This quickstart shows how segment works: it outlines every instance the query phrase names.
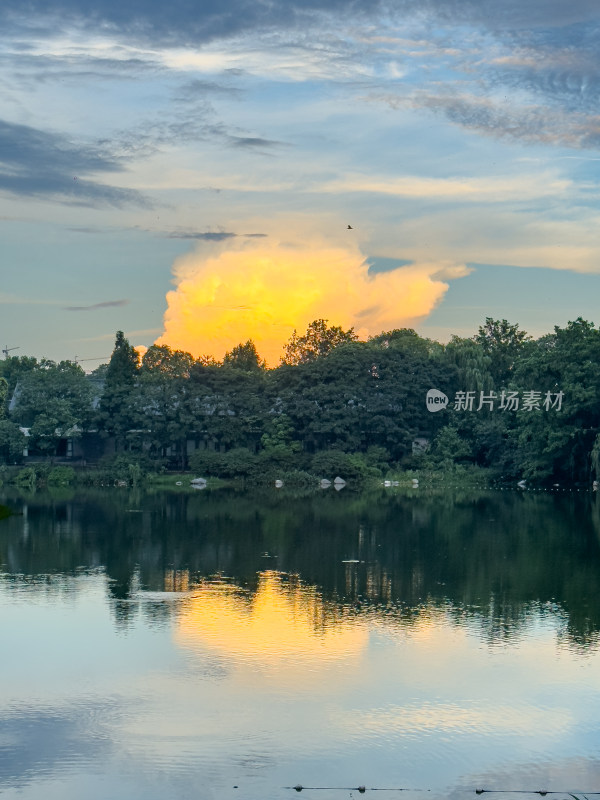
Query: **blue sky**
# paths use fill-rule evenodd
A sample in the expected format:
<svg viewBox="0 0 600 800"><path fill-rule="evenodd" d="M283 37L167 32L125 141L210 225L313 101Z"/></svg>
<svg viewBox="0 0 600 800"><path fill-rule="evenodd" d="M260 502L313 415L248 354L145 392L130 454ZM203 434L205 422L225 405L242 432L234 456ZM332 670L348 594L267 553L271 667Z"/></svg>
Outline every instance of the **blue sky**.
<svg viewBox="0 0 600 800"><path fill-rule="evenodd" d="M364 336L407 324L436 339L473 334L487 316L505 318L537 336L580 315L594 322L600 287L598 182L600 178L600 11L591 0L443 0L267 2L172 3L71 0L4 0L0 9L0 249L0 345L21 348L12 354L87 359L109 357L118 328L137 346L159 341L194 351L220 353L248 336L259 338L271 364L277 361L268 340L284 342L292 331L323 315L333 324L354 325Z"/></svg>

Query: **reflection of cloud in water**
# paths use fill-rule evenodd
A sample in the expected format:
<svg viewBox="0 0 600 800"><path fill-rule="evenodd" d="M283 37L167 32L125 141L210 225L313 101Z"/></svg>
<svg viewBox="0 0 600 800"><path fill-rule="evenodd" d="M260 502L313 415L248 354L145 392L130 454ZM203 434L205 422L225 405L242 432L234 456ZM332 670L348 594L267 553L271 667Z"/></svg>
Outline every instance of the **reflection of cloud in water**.
<svg viewBox="0 0 600 800"><path fill-rule="evenodd" d="M430 732L444 732L452 734L470 734L497 735L508 734L512 736L529 735L532 730L544 729L546 738L553 730L560 731L572 723L572 716L563 709L541 709L531 705L520 704L518 708L510 705L472 704L424 704L370 709L365 712L357 712L355 708L346 714L339 715L338 723L347 730L355 729L362 736L377 736L383 731L389 734L395 730L401 731L407 736L417 736Z"/></svg>
<svg viewBox="0 0 600 800"><path fill-rule="evenodd" d="M102 757L108 757L112 745L107 734L107 726L114 721L116 710L112 705L90 704L56 709L50 708L43 709L23 707L0 714L0 786L22 787L43 775L47 776L56 772L72 769L79 764L97 764Z"/></svg>
<svg viewBox="0 0 600 800"><path fill-rule="evenodd" d="M338 668L349 659L354 663L366 648L368 636L366 627L348 617L333 603L324 602L316 588L304 585L295 576L284 577L275 571L260 574L258 589L254 595L228 583L211 583L201 586L186 604L178 620L175 636L177 643L187 648L216 651L234 662L245 664L271 674L277 672L280 680L301 680L308 670L312 675L312 684L315 672L332 667Z"/></svg>

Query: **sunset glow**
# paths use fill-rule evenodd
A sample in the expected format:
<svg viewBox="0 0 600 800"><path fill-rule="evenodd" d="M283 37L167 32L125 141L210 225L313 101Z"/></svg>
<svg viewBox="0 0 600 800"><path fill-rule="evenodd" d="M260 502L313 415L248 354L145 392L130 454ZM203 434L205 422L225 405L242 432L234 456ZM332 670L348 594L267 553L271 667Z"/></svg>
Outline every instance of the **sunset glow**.
<svg viewBox="0 0 600 800"><path fill-rule="evenodd" d="M354 246L290 248L280 244L254 244L241 248L227 250L209 258L196 252L181 258L174 265L176 288L167 294L168 307L164 319L165 331L155 342L191 352L195 356L206 354L220 359L228 349L251 338L270 366L276 366L285 344L295 329L303 333L311 320L327 318L330 324L355 329L361 339L392 328L412 327L429 314L440 301L449 287L444 278L459 277L469 271L464 266L435 263L412 264L392 271L370 274L363 254Z"/></svg>
<svg viewBox="0 0 600 800"><path fill-rule="evenodd" d="M283 579L279 573L266 572L261 574L258 588L255 595L249 595L233 585L213 583L197 589L179 618L175 636L177 643L186 648L214 651L230 659L250 665L261 672L276 673L280 681L300 681L308 669L313 674L330 666L340 669L348 661L354 663L367 644L367 632L364 627L342 619L338 609L325 603L315 588Z"/></svg>

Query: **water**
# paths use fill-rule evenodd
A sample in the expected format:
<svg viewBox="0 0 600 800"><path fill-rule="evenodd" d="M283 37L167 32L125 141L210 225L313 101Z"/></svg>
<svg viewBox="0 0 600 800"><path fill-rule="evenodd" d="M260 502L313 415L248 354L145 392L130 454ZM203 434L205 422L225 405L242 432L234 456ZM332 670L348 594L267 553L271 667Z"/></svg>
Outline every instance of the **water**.
<svg viewBox="0 0 600 800"><path fill-rule="evenodd" d="M116 490L0 497L23 514L0 522L0 795L21 800L80 798L124 800L292 798L295 784L306 786L301 798L358 798L356 787L378 788L380 798L427 798L475 797L475 789L533 790L600 791L600 501L595 495L494 492L332 494L297 499L274 491L257 497L231 493L138 493Z"/></svg>

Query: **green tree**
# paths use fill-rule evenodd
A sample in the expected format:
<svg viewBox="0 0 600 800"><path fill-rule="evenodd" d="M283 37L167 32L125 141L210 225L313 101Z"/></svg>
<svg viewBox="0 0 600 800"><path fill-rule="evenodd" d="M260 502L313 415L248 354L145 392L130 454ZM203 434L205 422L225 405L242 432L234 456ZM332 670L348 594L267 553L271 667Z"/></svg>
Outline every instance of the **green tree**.
<svg viewBox="0 0 600 800"><path fill-rule="evenodd" d="M427 458L431 462L436 466L444 468L451 468L458 462L468 459L471 455L471 448L468 442L462 438L457 428L450 424L445 426L439 431L434 440Z"/></svg>
<svg viewBox="0 0 600 800"><path fill-rule="evenodd" d="M326 355L341 344L355 341L359 338L354 332L353 327L345 332L340 326L328 326L326 319L317 319L310 323L305 334L299 337L295 329L292 336L286 345L282 363L290 365L296 365L306 363Z"/></svg>
<svg viewBox="0 0 600 800"><path fill-rule="evenodd" d="M474 338L475 342L481 346L485 355L490 359L489 367L495 386L500 389L506 387L514 373L515 365L523 355L531 339L526 332L519 330L519 326L511 324L505 319L497 320L487 317L483 326L480 326L478 332Z"/></svg>
<svg viewBox="0 0 600 800"><path fill-rule="evenodd" d="M530 347L515 369L515 385L528 390L541 392L540 410L522 411L518 413L513 445L516 449L516 465L526 478L544 480L589 480L591 455L600 427L600 331L591 323L579 318L563 328L556 326L552 335L543 337ZM547 409L543 405L548 396Z"/></svg>
<svg viewBox="0 0 600 800"><path fill-rule="evenodd" d="M115 345L106 373L104 389L100 403L98 418L99 427L108 435L115 436L115 450L121 450L125 445L127 432L133 428L134 424L133 403L133 392L137 382L139 366L139 357L136 351L125 337L122 331L117 331Z"/></svg>
<svg viewBox="0 0 600 800"><path fill-rule="evenodd" d="M5 419L8 413L8 398L9 390L8 381L4 377L0 377L0 420Z"/></svg>
<svg viewBox="0 0 600 800"><path fill-rule="evenodd" d="M40 366L36 358L27 356L10 356L0 362L0 376L4 377L8 383L8 397L9 401L16 386L19 381L24 375Z"/></svg>
<svg viewBox="0 0 600 800"><path fill-rule="evenodd" d="M267 368L264 360L261 360L253 341L250 339L243 344L239 344L226 353L223 360L224 365L247 371L254 371Z"/></svg>
<svg viewBox="0 0 600 800"><path fill-rule="evenodd" d="M42 362L22 376L15 390L12 417L18 424L31 429L32 444L49 455L53 454L60 439L80 436L89 423L92 412L92 388L81 367L74 362L62 361L57 364L47 360Z"/></svg>
<svg viewBox="0 0 600 800"><path fill-rule="evenodd" d="M27 438L20 428L18 424L3 418L0 422L0 458L3 462L12 464L21 462L24 450L27 445Z"/></svg>
<svg viewBox="0 0 600 800"><path fill-rule="evenodd" d="M192 367L195 361L193 356L188 352L180 350L173 350L166 345L152 345L144 354L141 361L140 372L141 375L154 375L158 377L171 378L188 378Z"/></svg>

